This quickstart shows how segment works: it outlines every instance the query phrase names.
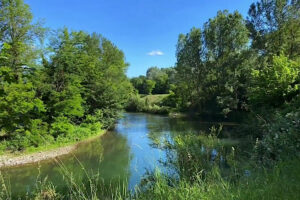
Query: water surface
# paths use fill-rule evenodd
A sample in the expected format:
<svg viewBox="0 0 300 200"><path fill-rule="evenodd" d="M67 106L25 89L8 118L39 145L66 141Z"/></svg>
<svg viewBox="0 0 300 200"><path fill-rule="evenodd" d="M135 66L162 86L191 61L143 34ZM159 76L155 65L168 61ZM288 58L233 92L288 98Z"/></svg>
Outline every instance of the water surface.
<svg viewBox="0 0 300 200"><path fill-rule="evenodd" d="M49 160L34 164L2 170L4 176L7 183L9 183L13 196L22 196L36 187L36 179L43 180L45 177L55 185L58 190L62 190L66 187L62 171L62 167L75 176L84 179L87 173L94 172L99 172L101 177L105 183L110 184L116 182L126 182L126 187L132 189L138 184L147 170L151 170L162 167L159 161L164 161L166 158L166 152L156 148L152 145L154 140L162 141L166 138L170 139L179 134L199 133L201 131L208 131L212 124L208 123L202 123L198 120L176 119L163 116L139 113L125 113L123 117L117 123L114 131L109 132L103 136L92 141L80 144L76 151L71 154L60 157L57 161Z"/></svg>

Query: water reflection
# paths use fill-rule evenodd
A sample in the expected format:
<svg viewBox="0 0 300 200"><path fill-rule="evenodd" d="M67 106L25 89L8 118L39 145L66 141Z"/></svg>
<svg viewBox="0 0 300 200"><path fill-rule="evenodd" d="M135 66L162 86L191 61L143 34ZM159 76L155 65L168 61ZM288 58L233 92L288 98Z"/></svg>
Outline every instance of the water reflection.
<svg viewBox="0 0 300 200"><path fill-rule="evenodd" d="M80 180L83 182L87 181L86 173L90 175L100 172L101 180L109 186L113 181L122 182L126 182L130 175L129 170L130 156L129 147L127 144L127 138L122 135L115 132L111 132L98 139L88 142L82 143L74 153L70 155L59 157L56 161L52 160L30 165L2 170L5 180L9 183L14 199L18 196L23 196L28 192L32 191L36 186L37 177L42 180L46 177L51 182L55 185L57 190L64 191L66 187L66 181L63 180L65 173L62 172L65 170L73 175L75 179Z"/></svg>
<svg viewBox="0 0 300 200"><path fill-rule="evenodd" d="M99 172L102 180L109 185L113 184L112 182L117 181L118 183L123 182L127 188L132 189L137 185L148 170L153 170L158 167L164 170L161 161L167 161L168 156L166 151L162 149L156 148L152 145L157 141L161 142L167 139L170 141L179 134L199 133L201 131L208 131L212 124L201 123L197 120L179 119L172 119L164 116L136 113L125 113L123 117L118 122L114 131L108 133L101 138L81 144L73 154L65 156L59 158L59 163L63 163L65 169L84 182L86 172L91 173ZM11 190L14 196L22 196L27 192L32 190L35 186L36 178L40 173L40 177L48 177L49 181L53 182L57 189L63 191L66 186L58 163L53 161L48 161L37 164L2 170L6 180L10 180ZM82 170L83 165L86 171Z"/></svg>

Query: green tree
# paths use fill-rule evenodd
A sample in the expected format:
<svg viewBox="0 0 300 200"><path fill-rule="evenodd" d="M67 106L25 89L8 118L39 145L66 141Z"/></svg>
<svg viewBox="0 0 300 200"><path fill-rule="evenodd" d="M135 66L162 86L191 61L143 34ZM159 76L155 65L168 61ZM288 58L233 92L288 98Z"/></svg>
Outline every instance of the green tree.
<svg viewBox="0 0 300 200"><path fill-rule="evenodd" d="M153 80L147 79L147 77L140 75L142 76L136 77L131 79L131 82L133 86L138 92L140 94L151 94L154 88L155 88L156 82Z"/></svg>
<svg viewBox="0 0 300 200"><path fill-rule="evenodd" d="M0 41L1 45L0 47L1 51L5 51L5 57L6 59L2 61L1 65L9 67L13 70L15 79L18 80L18 78L23 76L23 72L32 68L36 65L36 59L38 58L37 45L37 41L43 37L41 37L46 30L39 25L41 24L32 24L32 18L33 18L28 5L24 4L23 0L0 0Z"/></svg>
<svg viewBox="0 0 300 200"><path fill-rule="evenodd" d="M256 50L260 52L260 54L265 54L278 55L282 52L290 58L294 58L299 56L300 48L300 22L299 18L300 14L300 5L299 1L283 0L272 0L266 1L262 0L252 4L250 8L248 13L249 15L247 19L247 26L249 30L252 41L252 47Z"/></svg>
<svg viewBox="0 0 300 200"><path fill-rule="evenodd" d="M44 112L45 110L43 103L40 99L36 98L36 94L32 83L26 83L21 79L19 78L18 82L11 82L11 80L14 80L14 74L10 68L1 66L0 71L0 129L9 135L10 138L14 134L24 134L24 131L29 129L30 124L32 120L40 116L41 112Z"/></svg>
<svg viewBox="0 0 300 200"><path fill-rule="evenodd" d="M251 57L251 52L246 48L249 40L248 35L248 31L246 27L245 22L241 15L238 12L230 13L226 11L219 11L216 17L207 22L204 27L204 34L206 50L206 60L207 58L206 66L209 70L207 74L208 80L207 80L206 93L210 93L210 102L216 101L218 105L222 110L225 115L232 110L238 110L245 109L247 76L250 71L249 69L252 61Z"/></svg>
<svg viewBox="0 0 300 200"><path fill-rule="evenodd" d="M146 94L143 87L144 82L146 79L146 77L144 76L138 76L140 77L135 77L130 80L130 81L133 86L138 92L140 94Z"/></svg>
<svg viewBox="0 0 300 200"><path fill-rule="evenodd" d="M240 110L246 108L246 99L247 75L250 71L250 66L253 61L252 57L247 45L249 41L247 28L242 17L238 12L230 13L226 11L219 11L216 17L209 20L204 26L203 32L199 29L194 28L186 35L181 34L178 39L176 57L177 55L176 74L176 93L179 103L184 108L194 108L203 113L205 112L217 114L221 110L226 114L233 110Z"/></svg>
<svg viewBox="0 0 300 200"><path fill-rule="evenodd" d="M43 99L47 106L48 116L49 117L48 121L51 122L55 117L64 116L74 119L77 117L82 117L84 114L83 104L83 100L81 96L81 77L79 76L81 59L80 59L82 52L80 48L77 47L83 42L79 39L78 35L83 33L73 33L69 34L68 30L64 29L58 37L55 46L53 43L54 53L49 62L44 61L46 77L45 83L48 84L47 91L43 91Z"/></svg>
<svg viewBox="0 0 300 200"><path fill-rule="evenodd" d="M273 56L271 63L266 63L267 66L260 70L252 70L252 86L249 93L250 99L252 103L255 107L260 106L265 106L269 105L274 106L279 106L286 102L290 101L299 93L300 85L300 63L295 62L289 59L283 55L278 56Z"/></svg>
<svg viewBox="0 0 300 200"><path fill-rule="evenodd" d="M247 26L249 30L252 41L252 48L258 52L258 59L255 65L256 66L252 73L252 82L249 96L254 107L256 107L258 103L261 107L272 105L277 107L283 104L284 102L292 100L299 92L298 86L299 82L299 73L297 65L299 66L300 50L300 1L278 0L272 0L270 1L259 1L256 3L252 4L249 10L249 15L247 19Z"/></svg>
<svg viewBox="0 0 300 200"><path fill-rule="evenodd" d="M96 33L88 34L82 31L69 32L67 28L59 31L50 42L46 52L40 51L38 42L43 39L45 29L37 24L32 24L32 15L28 6L21 0L0 0L0 134L0 140L8 139L8 143L4 142L13 149L21 150L28 146L38 146L48 142L80 139L82 135L97 131L100 127L105 128L111 127L117 118L120 111L133 91L132 87L125 73L128 65L125 61L124 54L110 41Z"/></svg>
<svg viewBox="0 0 300 200"><path fill-rule="evenodd" d="M155 94L164 94L168 93L169 88L168 75L164 70L157 67L150 67L147 71L146 76L148 80L151 80L155 82L155 86L153 89L152 93Z"/></svg>
<svg viewBox="0 0 300 200"><path fill-rule="evenodd" d="M43 103L37 96L35 88L30 78L31 69L35 68L36 64L37 52L33 46L35 39L39 36L37 30L44 30L39 26L32 23L32 16L28 6L21 0L1 0L0 3L0 55L0 125L1 132L4 132L7 137L16 139L18 137L20 141L24 140L24 144L15 148L23 148L25 145L31 143L25 141L26 135L30 134L31 129L35 120L41 117L41 113L45 111ZM36 123L35 127L39 125L44 126L42 123Z"/></svg>
<svg viewBox="0 0 300 200"><path fill-rule="evenodd" d="M151 80L146 80L144 83L144 89L146 94L152 94L153 89L154 89L156 84L155 81Z"/></svg>
<svg viewBox="0 0 300 200"><path fill-rule="evenodd" d="M203 46L202 33L200 29L193 28L189 33L185 35L181 34L179 36L176 52L177 62L175 67L177 76L177 92L176 92L179 97L179 104L183 107L191 106L192 107L196 107L202 104L202 99L203 84L201 83L205 78L206 74L206 70L203 59Z"/></svg>
<svg viewBox="0 0 300 200"><path fill-rule="evenodd" d="M128 65L125 60L124 53L120 50L111 42L105 38L97 34L93 34L87 38L88 44L87 49L91 50L94 49L93 52L89 52L89 55L92 55L95 60L95 65L91 66L89 70L89 74L86 74L83 85L86 91L85 95L87 103L89 107L88 113L94 114L96 112L100 109L103 114L103 118L102 122L106 128L112 126L118 116L119 111L123 108L132 93L133 89L125 73L127 69ZM92 48L89 47L94 44L97 45ZM87 70L84 67L83 70Z"/></svg>

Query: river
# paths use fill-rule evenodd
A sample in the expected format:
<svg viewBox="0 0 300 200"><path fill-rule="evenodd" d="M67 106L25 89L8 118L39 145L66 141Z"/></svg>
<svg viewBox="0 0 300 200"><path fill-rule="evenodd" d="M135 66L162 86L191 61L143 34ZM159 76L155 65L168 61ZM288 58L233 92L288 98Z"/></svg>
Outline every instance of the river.
<svg viewBox="0 0 300 200"><path fill-rule="evenodd" d="M109 185L119 183L124 185L129 189L133 189L136 185L140 183L141 179L147 170L153 170L156 168L163 168L159 161L166 159L166 153L162 150L158 149L153 146L153 140L157 140L161 141L165 138L171 139L180 133L181 134L199 133L201 131L208 131L212 124L208 123L202 123L197 120L182 119L170 118L166 116L155 115L140 113L125 113L123 117L118 121L114 130L95 140L80 144L76 150L71 154L60 157L56 160L50 160L23 166L10 168L2 170L2 176L12 192L13 197L22 196L31 191L36 187L37 180L43 180L46 178L54 184L57 190L63 190L66 186L64 179L65 172L73 174L77 178L85 179L86 173L100 173L100 176L104 183Z"/></svg>

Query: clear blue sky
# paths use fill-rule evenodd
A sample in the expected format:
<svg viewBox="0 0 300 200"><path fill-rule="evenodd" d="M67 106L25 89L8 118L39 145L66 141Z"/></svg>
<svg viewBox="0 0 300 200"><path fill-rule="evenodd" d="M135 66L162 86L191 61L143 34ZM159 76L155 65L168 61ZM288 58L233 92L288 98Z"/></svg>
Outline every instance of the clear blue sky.
<svg viewBox="0 0 300 200"><path fill-rule="evenodd" d="M177 38L180 33L186 33L193 27L201 27L210 18L215 16L218 10L222 10L227 9L231 11L237 10L245 16L250 5L255 0L46 0L24 0L30 6L34 15L35 19L44 19L47 27L55 29L62 28L65 26L72 30L84 30L91 33L96 32L100 33L118 46L125 54L126 60L130 65L127 73L129 77L145 74L147 68L151 66L166 67L173 66L176 61L175 54L175 49Z"/></svg>

